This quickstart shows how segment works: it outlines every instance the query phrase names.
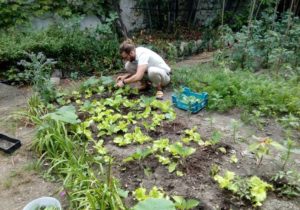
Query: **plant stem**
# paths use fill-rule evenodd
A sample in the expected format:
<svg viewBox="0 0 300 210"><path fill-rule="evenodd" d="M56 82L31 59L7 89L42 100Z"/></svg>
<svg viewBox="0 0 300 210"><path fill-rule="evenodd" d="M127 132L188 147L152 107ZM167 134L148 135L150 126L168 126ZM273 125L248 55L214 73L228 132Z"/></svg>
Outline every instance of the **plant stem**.
<svg viewBox="0 0 300 210"><path fill-rule="evenodd" d="M236 127L234 125L233 130L233 138L235 144L236 142Z"/></svg>
<svg viewBox="0 0 300 210"><path fill-rule="evenodd" d="M251 29L252 25L252 20L255 7L256 4L256 0L253 0L252 6L250 12L248 22L248 33L250 34Z"/></svg>
<svg viewBox="0 0 300 210"><path fill-rule="evenodd" d="M263 159L263 156L261 156L260 160L258 162L258 166L259 168L261 164Z"/></svg>
<svg viewBox="0 0 300 210"><path fill-rule="evenodd" d="M283 172L284 171L288 161L290 159L291 151L293 145L293 141L289 139L287 141L287 152L284 159L284 163L282 167Z"/></svg>
<svg viewBox="0 0 300 210"><path fill-rule="evenodd" d="M277 15L276 15L278 7L280 0L277 0L274 8L273 16L272 27L272 31L274 29L275 25L275 23Z"/></svg>

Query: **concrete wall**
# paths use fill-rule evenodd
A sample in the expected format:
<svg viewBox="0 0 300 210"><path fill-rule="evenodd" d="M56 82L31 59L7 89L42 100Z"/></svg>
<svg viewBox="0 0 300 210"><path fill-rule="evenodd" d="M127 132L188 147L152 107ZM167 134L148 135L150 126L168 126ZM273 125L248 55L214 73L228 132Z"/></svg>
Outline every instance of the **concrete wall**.
<svg viewBox="0 0 300 210"><path fill-rule="evenodd" d="M199 0L199 1L196 14L195 16L196 25L205 25L210 23L222 10L222 4L220 0Z"/></svg>
<svg viewBox="0 0 300 210"><path fill-rule="evenodd" d="M58 23L64 22L66 25L74 23L74 21L78 21L79 24L81 29L83 30L88 28L89 29L94 29L99 25L101 25L101 20L100 22L99 18L94 15L88 15L72 21L73 20L63 20L61 17L51 13L48 13L40 17L33 18L31 22L32 26L37 30L49 27L51 25Z"/></svg>
<svg viewBox="0 0 300 210"><path fill-rule="evenodd" d="M139 13L134 9L136 2L135 0L120 0L121 17L126 27L129 32L134 30L141 29L145 26L144 23L144 18L143 14Z"/></svg>
<svg viewBox="0 0 300 210"><path fill-rule="evenodd" d="M138 12L133 8L135 8L136 0L120 0L121 17L128 31L132 31L144 28L145 27L144 20L144 16L142 13ZM194 20L194 25L203 25L212 20L219 14L222 8L221 1L219 0L200 0L195 2L195 7L197 10ZM53 14L46 14L40 17L36 18L35 17L32 21L33 26L38 29L44 28L59 21L62 21L60 17ZM82 29L87 28L96 28L101 22L96 16L92 15L88 15L79 20ZM178 14L183 18L186 18L186 7L187 1L181 0L179 2L180 11L182 8L182 13Z"/></svg>
<svg viewBox="0 0 300 210"><path fill-rule="evenodd" d="M195 8L197 11L195 15L195 18L191 21L193 21L195 25L203 25L210 22L211 21L219 14L222 8L222 4L221 6L222 1L218 0L198 0L200 1L195 1ZM137 12L134 8L135 8L136 0L121 0L120 2L120 6L122 13L121 12L121 17L129 32L133 30L140 29L144 28L145 27L143 14ZM186 19L188 14L187 13L187 1L185 0L179 0L179 9L180 11L178 19Z"/></svg>

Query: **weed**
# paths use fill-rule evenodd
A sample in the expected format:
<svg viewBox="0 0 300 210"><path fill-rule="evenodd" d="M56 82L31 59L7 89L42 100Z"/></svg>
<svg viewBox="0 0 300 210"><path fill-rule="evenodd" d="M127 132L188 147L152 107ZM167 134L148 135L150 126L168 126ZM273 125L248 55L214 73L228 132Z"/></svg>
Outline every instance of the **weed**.
<svg viewBox="0 0 300 210"><path fill-rule="evenodd" d="M24 168L25 171L39 171L41 170L41 166L39 161L36 161L34 160L30 162L25 165Z"/></svg>
<svg viewBox="0 0 300 210"><path fill-rule="evenodd" d="M289 197L287 198L298 197L300 196L300 178L299 173L295 172L297 171L287 170L289 171L278 171L271 179L271 180L274 184L275 188L275 190L279 195Z"/></svg>
<svg viewBox="0 0 300 210"><path fill-rule="evenodd" d="M213 177L219 173L220 172L220 168L219 165L215 164L212 164L210 170L210 175Z"/></svg>
<svg viewBox="0 0 300 210"><path fill-rule="evenodd" d="M259 167L262 161L264 156L269 154L270 150L270 148L272 145L273 140L267 137L268 138L263 138L258 140L260 141L254 143L249 146L250 151L254 152L256 157L257 163L257 164Z"/></svg>
<svg viewBox="0 0 300 210"><path fill-rule="evenodd" d="M13 183L12 179L6 179L6 180L2 182L3 187L6 189L7 189L11 188Z"/></svg>
<svg viewBox="0 0 300 210"><path fill-rule="evenodd" d="M204 145L207 146L212 146L218 144L221 140L222 135L219 131L215 130L216 131L213 131L212 135L208 141L206 141Z"/></svg>
<svg viewBox="0 0 300 210"><path fill-rule="evenodd" d="M236 139L238 132L238 130L240 126L239 122L233 119L231 122L231 126L233 131L233 139L234 143L236 143Z"/></svg>

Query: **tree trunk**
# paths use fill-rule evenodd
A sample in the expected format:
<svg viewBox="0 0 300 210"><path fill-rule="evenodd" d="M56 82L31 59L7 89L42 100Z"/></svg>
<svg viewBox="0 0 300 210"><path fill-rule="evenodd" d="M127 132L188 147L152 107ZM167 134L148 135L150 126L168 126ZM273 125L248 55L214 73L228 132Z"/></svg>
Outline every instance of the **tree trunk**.
<svg viewBox="0 0 300 210"><path fill-rule="evenodd" d="M193 26L195 26L197 18L197 15L200 4L200 0L198 0L197 3L197 4L196 8L193 22Z"/></svg>
<svg viewBox="0 0 300 210"><path fill-rule="evenodd" d="M121 11L120 7L119 2L115 1L114 4L114 6L117 12L118 16L118 27L120 30L123 36L127 39L128 37L128 31L121 17Z"/></svg>
<svg viewBox="0 0 300 210"><path fill-rule="evenodd" d="M151 17L149 4L147 0L146 3L146 7L147 13L149 20L150 33L151 31L152 33L152 21Z"/></svg>

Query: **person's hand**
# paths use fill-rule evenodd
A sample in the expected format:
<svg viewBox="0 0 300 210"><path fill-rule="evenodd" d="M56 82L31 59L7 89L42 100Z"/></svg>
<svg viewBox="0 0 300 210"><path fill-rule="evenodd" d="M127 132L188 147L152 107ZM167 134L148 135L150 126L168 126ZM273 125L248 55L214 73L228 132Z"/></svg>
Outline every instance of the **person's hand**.
<svg viewBox="0 0 300 210"><path fill-rule="evenodd" d="M118 83L121 79L121 81L125 79L127 77L123 75L124 76L118 76L116 80Z"/></svg>
<svg viewBox="0 0 300 210"><path fill-rule="evenodd" d="M121 88L125 85L123 81L124 80L118 80L117 82L117 86Z"/></svg>

